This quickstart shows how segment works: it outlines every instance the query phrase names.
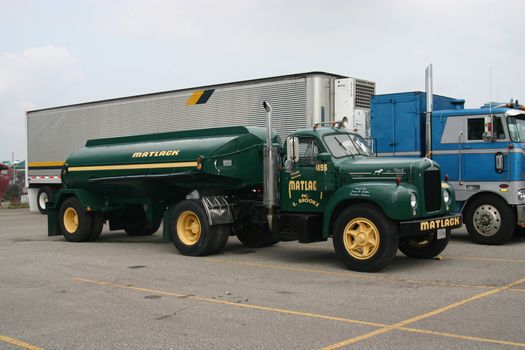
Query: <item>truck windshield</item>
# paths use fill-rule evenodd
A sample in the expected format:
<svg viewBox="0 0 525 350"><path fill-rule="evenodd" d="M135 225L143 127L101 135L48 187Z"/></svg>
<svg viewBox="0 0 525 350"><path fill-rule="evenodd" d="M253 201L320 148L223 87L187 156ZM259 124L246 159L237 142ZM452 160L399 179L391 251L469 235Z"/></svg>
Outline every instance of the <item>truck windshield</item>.
<svg viewBox="0 0 525 350"><path fill-rule="evenodd" d="M513 142L525 142L525 115L520 115L522 116L509 116L507 119L508 126L510 137Z"/></svg>
<svg viewBox="0 0 525 350"><path fill-rule="evenodd" d="M369 156L370 152L363 138L356 134L347 134L342 133L338 134L325 135L324 140L330 151L333 156L337 158L348 156L360 155Z"/></svg>

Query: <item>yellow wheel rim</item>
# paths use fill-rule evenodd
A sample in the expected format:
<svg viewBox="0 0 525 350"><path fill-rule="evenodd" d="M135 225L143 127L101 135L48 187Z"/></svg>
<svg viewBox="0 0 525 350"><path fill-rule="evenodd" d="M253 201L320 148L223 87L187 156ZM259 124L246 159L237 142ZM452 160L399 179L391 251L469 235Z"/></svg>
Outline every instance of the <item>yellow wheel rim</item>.
<svg viewBox="0 0 525 350"><path fill-rule="evenodd" d="M202 230L201 224L199 219L196 214L190 211L184 211L179 217L177 221L177 234L180 241L186 245L190 246L196 244L199 240L201 236Z"/></svg>
<svg viewBox="0 0 525 350"><path fill-rule="evenodd" d="M343 234L343 239L344 245L347 251L353 258L361 260L366 260L374 256L378 250L380 245L380 236L377 227L369 220L365 218L355 218L348 223L345 228Z"/></svg>
<svg viewBox="0 0 525 350"><path fill-rule="evenodd" d="M63 217L63 220L64 226L66 230L68 233L73 234L77 231L78 227L78 215L75 209L70 207L65 210Z"/></svg>

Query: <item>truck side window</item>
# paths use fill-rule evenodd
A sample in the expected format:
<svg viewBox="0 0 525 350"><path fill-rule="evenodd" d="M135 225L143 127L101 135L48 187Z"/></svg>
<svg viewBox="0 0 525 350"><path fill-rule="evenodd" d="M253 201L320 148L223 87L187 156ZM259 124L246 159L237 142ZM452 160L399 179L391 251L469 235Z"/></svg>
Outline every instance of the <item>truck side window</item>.
<svg viewBox="0 0 525 350"><path fill-rule="evenodd" d="M467 122L467 139L470 140L481 140L483 139L484 127L484 118L475 118L473 119L468 119Z"/></svg>
<svg viewBox="0 0 525 350"><path fill-rule="evenodd" d="M305 165L312 165L316 163L319 150L318 146L315 140L310 138L299 138L299 163Z"/></svg>
<svg viewBox="0 0 525 350"><path fill-rule="evenodd" d="M467 140L482 140L484 131L484 118L475 118L467 120ZM494 138L497 139L502 140L506 138L502 123L501 118L497 117L494 117Z"/></svg>

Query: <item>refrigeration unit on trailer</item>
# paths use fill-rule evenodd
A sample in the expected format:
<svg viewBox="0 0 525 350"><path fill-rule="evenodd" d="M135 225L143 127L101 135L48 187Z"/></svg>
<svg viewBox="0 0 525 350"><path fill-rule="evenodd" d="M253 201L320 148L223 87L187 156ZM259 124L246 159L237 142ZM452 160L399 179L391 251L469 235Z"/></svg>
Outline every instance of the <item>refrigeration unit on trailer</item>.
<svg viewBox="0 0 525 350"><path fill-rule="evenodd" d="M27 112L28 166L29 201L31 210L46 213L45 204L62 185L61 172L65 160L70 153L84 145L88 139L126 136L203 128L223 127L236 125L251 126L264 126L265 115L260 107L263 100L271 100L275 110L274 128L280 137L285 138L295 129L308 127L317 122L325 122L347 117L352 130L366 137L370 118L370 98L375 92L375 83L365 80L345 77L341 75L321 72L304 73L176 90L37 110Z"/></svg>

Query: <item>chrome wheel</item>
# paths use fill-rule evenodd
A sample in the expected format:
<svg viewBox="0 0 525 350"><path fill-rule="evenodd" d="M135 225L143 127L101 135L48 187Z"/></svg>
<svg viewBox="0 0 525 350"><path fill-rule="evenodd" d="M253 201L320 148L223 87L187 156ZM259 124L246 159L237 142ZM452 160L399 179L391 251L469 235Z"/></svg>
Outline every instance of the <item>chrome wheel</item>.
<svg viewBox="0 0 525 350"><path fill-rule="evenodd" d="M480 235L488 237L495 235L499 231L501 224L501 215L499 211L494 206L487 204L479 206L475 209L473 217L473 225Z"/></svg>

